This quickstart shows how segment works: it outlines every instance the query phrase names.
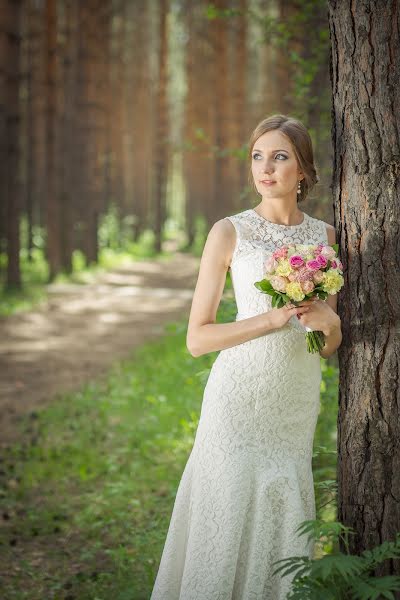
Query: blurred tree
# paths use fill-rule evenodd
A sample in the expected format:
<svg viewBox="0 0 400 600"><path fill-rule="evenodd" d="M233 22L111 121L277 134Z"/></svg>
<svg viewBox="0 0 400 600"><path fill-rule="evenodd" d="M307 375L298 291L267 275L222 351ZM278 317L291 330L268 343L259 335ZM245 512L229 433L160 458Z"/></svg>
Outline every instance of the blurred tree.
<svg viewBox="0 0 400 600"><path fill-rule="evenodd" d="M325 0L233 0L229 1L155 0L146 4L124 0L26 0L22 3L7 1L2 15L4 48L3 59L18 46L18 78L11 77L9 69L2 70L4 81L0 123L4 161L0 207L0 264L6 264L5 251L9 252L9 277L17 282L19 265L19 228L21 216L26 216L27 236L22 239L29 253L44 240L50 281L61 271L72 272L74 250L81 249L87 262L97 262L99 219L115 208L119 224L114 234L121 242L136 238L146 229L151 229L159 250L166 219L173 214L185 229L189 248L219 218L247 207L251 193L247 186L246 140L257 121L275 112L287 112L302 119L314 139L317 163L325 178L331 163L329 132L330 123L327 72L328 31ZM327 220L327 195L307 200L306 210ZM18 23L22 52L9 31L16 6L22 18ZM18 172L20 195L16 194L18 187L13 174Z"/></svg>
<svg viewBox="0 0 400 600"><path fill-rule="evenodd" d="M159 59L158 74L156 92L156 102L154 118L154 155L152 177L154 184L152 187L154 216L155 250L160 253L162 246L162 236L163 228L166 218L166 194L168 171L168 163L169 151L168 136L169 130L167 104L167 74L168 40L167 14L168 10L168 0L160 0L159 5Z"/></svg>
<svg viewBox="0 0 400 600"><path fill-rule="evenodd" d="M20 152L19 135L21 116L19 97L20 73L21 27L21 13L22 3L18 0L6 0L3 4L0 14L0 41L1 45L0 60L0 78L0 132L1 196L5 200L2 212L6 225L5 232L8 261L7 274L7 287L21 287L21 280L19 260L20 243L19 224L21 209L21 188L19 178L19 162Z"/></svg>
<svg viewBox="0 0 400 600"><path fill-rule="evenodd" d="M213 125L211 121L212 107L210 100L210 88L209 79L210 69L205 69L203 64L211 64L211 50L208 37L207 24L205 17L205 2L196 2L192 0L188 0L188 9L185 13L186 39L185 51L186 91L184 110L183 147L183 173L185 184L185 214L187 243L190 248L194 241L196 229L196 217L202 213L209 221L210 207L214 190L212 173L214 165L210 158Z"/></svg>
<svg viewBox="0 0 400 600"><path fill-rule="evenodd" d="M111 35L110 92L109 104L110 116L109 122L111 138L111 189L113 201L117 204L119 216L122 220L126 213L127 196L127 181L128 175L124 168L126 164L126 148L124 144L124 133L126 126L126 117L127 109L126 102L127 74L125 66L126 22L126 2L122 2L115 6L113 11Z"/></svg>
<svg viewBox="0 0 400 600"><path fill-rule="evenodd" d="M229 69L230 77L230 94L232 106L231 133L231 145L233 153L231 176L232 186L232 209L238 211L242 208L244 192L248 184L247 177L247 165L240 151L245 145L249 133L246 127L247 97L247 80L248 62L247 39L247 0L237 0L237 11L233 20L233 36L231 44L233 57L232 58L233 67Z"/></svg>
<svg viewBox="0 0 400 600"><path fill-rule="evenodd" d="M59 57L57 43L57 0L46 0L45 9L46 52L45 67L46 103L46 168L45 207L47 239L46 254L49 266L49 281L52 281L61 269L61 249L60 245L61 221L60 196L59 167L59 147L58 114L59 114L57 81L59 77Z"/></svg>
<svg viewBox="0 0 400 600"><path fill-rule="evenodd" d="M133 231L135 240L143 232L146 226L150 226L150 220L147 221L150 210L150 173L151 157L153 152L151 143L153 126L152 119L153 109L153 101L151 71L151 51L152 45L151 14L148 3L141 4L132 2L127 5L128 14L127 21L130 25L129 34L127 41L129 52L125 75L130 89L127 101L128 109L130 144L131 149L128 170L131 175L131 195L129 200L130 212L134 214Z"/></svg>

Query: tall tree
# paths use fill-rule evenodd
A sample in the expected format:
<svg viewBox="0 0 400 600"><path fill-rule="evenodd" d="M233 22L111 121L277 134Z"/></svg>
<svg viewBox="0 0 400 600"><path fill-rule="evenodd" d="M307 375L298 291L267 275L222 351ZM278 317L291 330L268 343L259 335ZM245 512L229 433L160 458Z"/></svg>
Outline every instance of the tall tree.
<svg viewBox="0 0 400 600"><path fill-rule="evenodd" d="M350 550L356 553L394 538L400 527L400 421L399 382L400 339L398 326L400 315L399 225L400 221L400 113L400 87L399 1L395 0L379 3L369 0L362 3L328 0L328 7L332 49L331 62L334 165L333 180L334 212L339 250L344 266L345 285L340 295L338 309L343 329L343 341L338 350L340 370L338 434L338 519L358 532L350 541ZM377 574L400 572L399 566L390 561Z"/></svg>
<svg viewBox="0 0 400 600"><path fill-rule="evenodd" d="M19 224L21 208L21 193L18 175L20 149L19 142L19 135L21 116L19 97L20 70L21 28L21 0L6 0L0 12L0 78L0 137L2 141L0 146L1 184L2 196L5 202L5 208L2 212L6 217L6 232L8 263L7 272L7 285L11 287L21 287L20 265L19 258L20 245Z"/></svg>
<svg viewBox="0 0 400 600"><path fill-rule="evenodd" d="M234 192L230 175L230 161L226 155L226 151L230 146L231 138L232 104L229 92L229 80L228 75L229 71L228 54L229 49L228 40L228 21L223 15L228 6L227 0L216 0L214 4L218 12L217 17L210 24L212 44L214 54L211 69L213 77L212 88L215 92L215 100L213 108L214 126L215 135L214 139L215 149L215 170L214 174L215 180L215 214L217 218L221 218L231 211L232 197Z"/></svg>
<svg viewBox="0 0 400 600"><path fill-rule="evenodd" d="M111 163L111 176L112 194L113 202L117 205L119 215L121 219L126 213L126 173L123 168L126 163L125 155L124 136L126 124L126 88L127 84L126 75L126 71L124 67L125 57L125 47L127 22L125 18L126 2L122 2L113 13L112 23L111 56L111 78L110 80L112 92L110 109L112 112L112 117L110 120L110 126L112 158Z"/></svg>
<svg viewBox="0 0 400 600"><path fill-rule="evenodd" d="M49 265L49 280L52 281L61 268L61 258L60 235L61 228L58 169L59 150L58 137L58 123L57 82L59 65L57 47L57 0L46 0L45 22L46 26L46 64L45 68L46 78L46 168L47 172L46 183L46 207L47 257Z"/></svg>
<svg viewBox="0 0 400 600"><path fill-rule="evenodd" d="M229 70L231 74L230 89L230 94L232 105L232 134L231 141L234 154L231 163L232 170L231 175L233 191L232 203L235 210L240 211L244 203L242 198L247 186L247 165L238 152L245 144L247 140L248 133L246 129L246 122L244 117L247 107L247 69L248 65L247 38L247 0L237 0L237 15L234 21L232 52L233 54L233 68Z"/></svg>
<svg viewBox="0 0 400 600"><path fill-rule="evenodd" d="M62 68L63 96L63 109L60 118L60 136L62 140L63 155L60 166L60 175L61 187L60 194L62 227L61 232L61 260L63 271L68 273L72 272L72 257L75 243L74 236L74 223L78 221L79 207L79 190L76 175L80 168L77 160L76 145L77 120L76 116L78 108L77 104L78 58L79 45L78 40L79 31L78 26L78 3L74 0L66 0L64 18L62 24L62 37L64 41L62 61L60 68Z"/></svg>
<svg viewBox="0 0 400 600"><path fill-rule="evenodd" d="M196 232L196 218L202 214L210 225L214 217L215 191L215 164L213 150L213 144L215 128L212 76L212 68L207 69L204 65L213 63L213 49L211 40L209 22L206 17L206 0L198 3L193 0L187 0L191 2L185 17L186 35L187 43L185 49L186 92L184 113L183 142L183 169L185 184L185 213L187 244L189 248L193 243Z"/></svg>
<svg viewBox="0 0 400 600"><path fill-rule="evenodd" d="M128 97L128 113L131 126L130 133L131 161L129 167L132 177L132 196L130 200L135 218L133 226L135 240L144 229L146 224L146 218L149 213L150 179L151 136L152 126L151 118L152 114L151 57L151 37L149 4L128 3L127 9L131 26L129 43L130 59L126 67L125 75L131 84L130 97Z"/></svg>
<svg viewBox="0 0 400 600"><path fill-rule="evenodd" d="M153 189L154 199L154 217L155 247L157 252L160 252L162 247L162 230L166 216L166 187L168 172L168 123L167 100L167 67L168 47L167 43L168 35L167 22L168 0L160 0L159 7L159 68L157 84L155 115L154 142L155 155L154 166L154 185Z"/></svg>

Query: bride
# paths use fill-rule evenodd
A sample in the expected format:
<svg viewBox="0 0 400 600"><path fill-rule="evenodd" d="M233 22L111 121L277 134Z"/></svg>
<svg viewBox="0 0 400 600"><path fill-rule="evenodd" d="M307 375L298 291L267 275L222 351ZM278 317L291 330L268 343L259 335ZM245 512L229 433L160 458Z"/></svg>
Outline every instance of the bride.
<svg viewBox="0 0 400 600"><path fill-rule="evenodd" d="M313 439L320 406L321 357L328 358L340 346L342 335L336 295L325 300L306 300L297 306L271 307L271 297L258 291L253 283L263 278L265 262L276 248L287 243L331 245L335 243L335 231L332 226L305 213L300 207L317 180L311 139L302 122L284 115L273 115L257 125L250 138L249 155L251 179L262 200L258 205L217 221L210 230L203 251L188 324L187 347L193 357L219 350L206 384L196 436L178 488L151 600L283 600L289 592L292 576L274 575L275 561L294 555L313 556L313 543L295 532L302 520L316 518L312 468ZM230 269L238 312L234 322L216 324L216 317L228 269ZM304 326L323 331L326 343L319 355L307 352Z"/></svg>

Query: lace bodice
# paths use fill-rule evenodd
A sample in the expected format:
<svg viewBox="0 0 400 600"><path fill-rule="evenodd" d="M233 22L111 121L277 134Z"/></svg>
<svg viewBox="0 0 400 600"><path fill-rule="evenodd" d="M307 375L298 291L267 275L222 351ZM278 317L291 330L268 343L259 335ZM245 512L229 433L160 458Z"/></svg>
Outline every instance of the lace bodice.
<svg viewBox="0 0 400 600"><path fill-rule="evenodd" d="M249 209L227 217L234 226L236 233L236 243L231 262L230 269L237 307L236 320L248 318L272 309L272 297L261 292L254 286L254 282L264 279L264 264L267 259L277 247L288 243L309 244L328 243L326 227L325 223L304 213L304 219L302 223L288 226L274 223L267 220L252 209ZM287 323L304 332L304 328L294 316Z"/></svg>

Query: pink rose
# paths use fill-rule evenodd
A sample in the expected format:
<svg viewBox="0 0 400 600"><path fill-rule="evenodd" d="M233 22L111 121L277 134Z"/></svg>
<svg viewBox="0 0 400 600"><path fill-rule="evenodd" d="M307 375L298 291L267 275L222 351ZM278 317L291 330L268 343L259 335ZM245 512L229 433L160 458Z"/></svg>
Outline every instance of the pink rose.
<svg viewBox="0 0 400 600"><path fill-rule="evenodd" d="M308 280L301 282L301 287L304 292L305 293L307 294L311 292L314 288L315 287L312 281Z"/></svg>
<svg viewBox="0 0 400 600"><path fill-rule="evenodd" d="M326 267L328 262L328 260L321 254L314 259L319 263L320 267Z"/></svg>
<svg viewBox="0 0 400 600"><path fill-rule="evenodd" d="M275 250L272 255L274 259L282 258L286 258L288 250L286 247L282 247Z"/></svg>
<svg viewBox="0 0 400 600"><path fill-rule="evenodd" d="M308 269L316 271L320 269L321 268L321 264L315 259L313 259L308 261L307 261L306 265Z"/></svg>
<svg viewBox="0 0 400 600"><path fill-rule="evenodd" d="M286 290L287 280L285 277L281 276L277 275L279 276L273 276L270 278L270 282L273 287L276 291L283 292L287 291Z"/></svg>
<svg viewBox="0 0 400 600"><path fill-rule="evenodd" d="M294 273L295 277L294 281L301 282L312 279L313 272L311 271L306 267L301 267L301 268L297 270Z"/></svg>
<svg viewBox="0 0 400 600"><path fill-rule="evenodd" d="M299 255L292 255L289 260L290 265L295 268L298 268L304 265L304 261L302 257Z"/></svg>
<svg viewBox="0 0 400 600"><path fill-rule="evenodd" d="M273 256L271 256L266 260L265 265L265 269L267 273L270 273L274 272L278 265L277 262Z"/></svg>
<svg viewBox="0 0 400 600"><path fill-rule="evenodd" d="M321 251L321 255L323 255L326 259L330 260L335 258L336 254L335 250L330 246L324 246Z"/></svg>
<svg viewBox="0 0 400 600"><path fill-rule="evenodd" d="M331 263L331 268L336 269L338 266L338 264L336 260L332 260Z"/></svg>
<svg viewBox="0 0 400 600"><path fill-rule="evenodd" d="M313 252L315 257L316 256L319 255L324 247L324 244L320 243L315 247Z"/></svg>
<svg viewBox="0 0 400 600"><path fill-rule="evenodd" d="M321 283L324 277L324 273L318 270L313 273L313 280L315 284L317 284Z"/></svg>

